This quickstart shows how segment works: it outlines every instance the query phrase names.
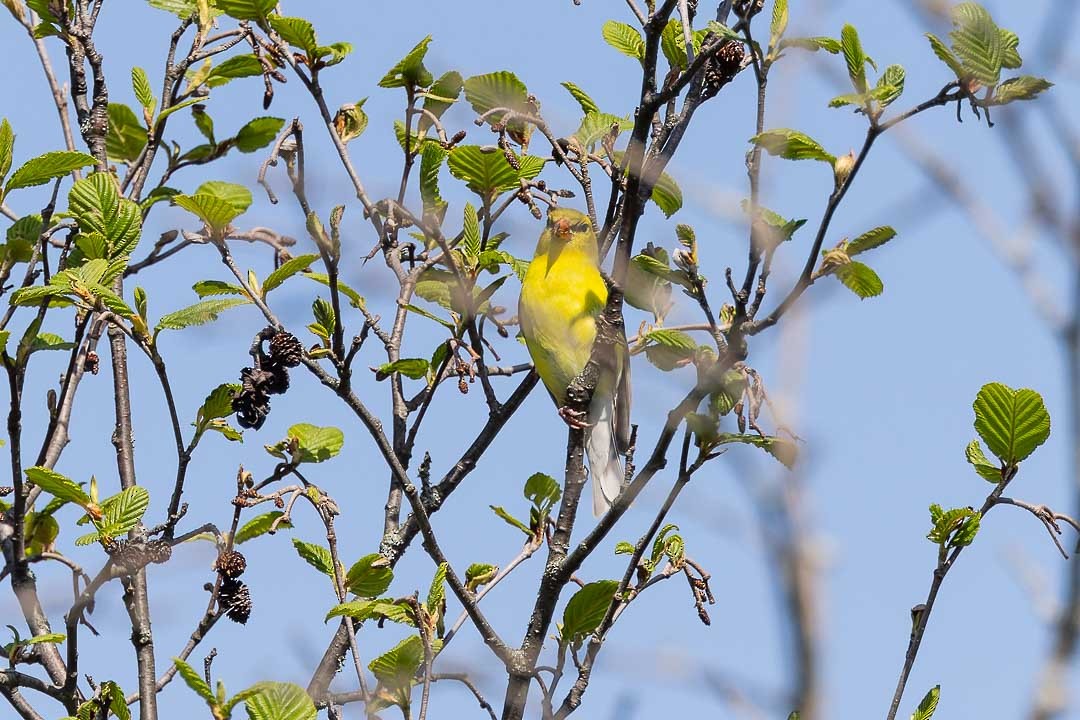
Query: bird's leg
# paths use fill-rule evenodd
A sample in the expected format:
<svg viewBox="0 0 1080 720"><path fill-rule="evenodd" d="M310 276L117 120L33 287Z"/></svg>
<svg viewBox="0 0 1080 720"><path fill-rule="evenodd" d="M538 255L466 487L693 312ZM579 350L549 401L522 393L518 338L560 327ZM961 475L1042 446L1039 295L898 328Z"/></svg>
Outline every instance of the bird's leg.
<svg viewBox="0 0 1080 720"><path fill-rule="evenodd" d="M558 411L559 416L564 420L568 426L574 429L583 430L594 425L586 420L587 412L580 410L576 410L568 406L561 406Z"/></svg>

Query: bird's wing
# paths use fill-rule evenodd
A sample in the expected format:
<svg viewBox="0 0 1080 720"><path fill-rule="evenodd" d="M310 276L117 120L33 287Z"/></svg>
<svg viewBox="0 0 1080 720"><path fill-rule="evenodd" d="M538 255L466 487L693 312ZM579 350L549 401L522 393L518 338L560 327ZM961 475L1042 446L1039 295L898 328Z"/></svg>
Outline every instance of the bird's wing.
<svg viewBox="0 0 1080 720"><path fill-rule="evenodd" d="M625 454L629 448L631 431L631 402L632 398L631 379L631 367L628 347L624 331L620 336L620 343L617 348L620 355L619 381L616 387L614 399L614 438L619 454Z"/></svg>

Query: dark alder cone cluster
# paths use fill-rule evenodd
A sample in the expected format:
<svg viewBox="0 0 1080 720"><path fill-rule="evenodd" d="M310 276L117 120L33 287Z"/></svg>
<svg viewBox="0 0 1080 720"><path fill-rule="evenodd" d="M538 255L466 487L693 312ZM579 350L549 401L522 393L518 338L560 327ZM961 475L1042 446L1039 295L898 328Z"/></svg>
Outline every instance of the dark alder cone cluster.
<svg viewBox="0 0 1080 720"><path fill-rule="evenodd" d="M218 593L219 608L224 611L229 619L241 624L246 624L252 609L252 603L250 590L246 584L237 579L246 570L246 558L240 553L234 549L220 553L214 564L214 568L220 577L221 581Z"/></svg>
<svg viewBox="0 0 1080 720"><path fill-rule="evenodd" d="M288 369L299 365L303 357L303 346L296 337L286 332L277 332L269 336L269 355L263 351L261 340L258 345L255 367L246 367L241 370L241 389L233 398L233 408L237 414L237 422L242 428L260 429L270 411L269 395L285 393L289 387L289 376Z"/></svg>
<svg viewBox="0 0 1080 720"><path fill-rule="evenodd" d="M708 99L714 97L722 87L731 82L741 69L745 55L745 51L741 42L735 41L730 41L719 48L705 66L702 95L703 99Z"/></svg>
<svg viewBox="0 0 1080 720"><path fill-rule="evenodd" d="M246 559L241 553L235 550L230 550L220 554L215 562L214 569L226 578L235 579L242 575L246 568Z"/></svg>
<svg viewBox="0 0 1080 720"><path fill-rule="evenodd" d="M236 579L222 578L218 596L219 608L224 609L226 616L231 620L240 624L246 624L250 616L252 608L252 602L249 588L246 584Z"/></svg>

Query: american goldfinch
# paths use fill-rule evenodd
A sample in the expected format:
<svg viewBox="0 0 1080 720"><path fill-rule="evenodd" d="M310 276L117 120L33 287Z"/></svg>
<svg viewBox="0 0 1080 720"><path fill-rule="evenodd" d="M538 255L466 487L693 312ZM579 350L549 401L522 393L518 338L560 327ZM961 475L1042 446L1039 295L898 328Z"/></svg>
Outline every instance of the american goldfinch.
<svg viewBox="0 0 1080 720"><path fill-rule="evenodd" d="M519 303L519 317L522 333L536 370L568 424L586 428L586 449L592 481L593 511L598 516L607 511L622 489L624 474L621 458L629 442L629 360L625 340L606 358L601 359L601 374L585 419L576 418L566 406L568 386L584 369L590 358L597 333L597 317L607 302L608 290L599 268L597 239L589 217L575 210L553 207L524 280Z"/></svg>

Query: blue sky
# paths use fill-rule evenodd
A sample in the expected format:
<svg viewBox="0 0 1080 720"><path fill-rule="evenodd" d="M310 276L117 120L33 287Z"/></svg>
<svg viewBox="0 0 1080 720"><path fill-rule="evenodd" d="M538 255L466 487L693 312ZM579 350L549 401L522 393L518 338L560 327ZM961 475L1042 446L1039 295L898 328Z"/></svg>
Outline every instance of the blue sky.
<svg viewBox="0 0 1080 720"><path fill-rule="evenodd" d="M909 607L925 599L936 550L926 539L929 503L979 506L989 487L966 466L962 450L973 436L971 402L982 383L996 380L1041 391L1055 421L1051 439L1024 466L1011 492L1022 499L1068 508L1068 436L1061 350L1019 285L968 218L936 194L893 137L876 147L834 221L828 243L889 223L900 236L869 259L885 281L885 295L862 302L834 282L819 282L780 327L751 340L751 359L785 410L785 422L806 441L799 473L818 576L821 655L826 717L845 720L885 714L902 661L910 626ZM740 717L707 686L709 672L746 687L770 717L786 717L787 642L747 488L778 481L780 466L748 448L734 450L699 473L674 511L691 555L712 573L717 602L709 629L700 625L682 581L664 583L637 600L611 635L581 712L585 717L652 718L664 713ZM631 113L639 84L635 64L600 41L605 19L633 20L621 2L424 2L356 4L285 0L282 10L311 18L323 42L350 41L355 53L323 76L330 107L366 98L371 125L349 148L371 196L395 193L401 167L390 124L401 115L401 91L376 88L377 79L425 34L434 35L427 67L473 74L512 68L540 100L544 115L561 135L577 129L578 107L558 83L569 79L586 89L606 112ZM1021 717L1048 639L1038 603L1055 598L1063 562L1034 518L1010 507L994 511L945 584L910 684L902 716L931 685L942 683L941 717ZM227 526L237 464L264 476L275 463L262 449L298 421L343 427L346 449L308 475L343 506L338 530L346 563L377 548L387 476L365 432L317 382L294 372L292 393L275 401L269 422L239 445L207 437L189 470L189 525L210 521ZM329 583L296 556L288 537L319 541L318 520L302 512L295 530L245 545L255 609L246 628L222 621L194 657L218 648L217 673L234 692L261 678L305 682L334 629L320 620L334 601ZM650 207L638 238L672 247L675 221L695 225L714 306L724 302L723 269L744 270L746 233L732 211L747 191L742 158L753 130L753 79L747 71L702 110L669 171L682 185L688 203L671 221ZM560 476L566 432L545 396L536 392L433 523L455 567L477 562L503 564L518 552L518 535L485 507L491 503L522 511L521 484L535 470ZM844 21L854 23L878 64L902 63L909 73L901 108L932 96L949 78L921 37L926 29L900 3L816 2L794 6L790 34L837 36ZM949 108L923 114L906 126L996 212L1011 236L1027 211L1000 133ZM816 64L842 71L842 59L793 54L774 69L766 127L798 127L838 154L861 144L865 119L825 105L840 91ZM209 388L236 378L261 318L243 307L212 325L162 337L183 416L191 419ZM16 24L3 20L0 35L9 60L0 66L1 111L17 132L16 162L63 145L33 48ZM136 2L104 3L98 36L115 101L136 104L126 79L133 64L145 67L157 88L174 17ZM157 657L161 668L182 647L204 608L213 550L202 543L178 548L169 566L149 570ZM85 381L59 471L115 489L109 373ZM133 360L138 477L152 492L151 518L162 515L176 462L160 392L148 362ZM353 195L300 83L292 77L266 114L306 122L310 197L322 214ZM118 584L105 588L92 620L103 635L81 642L87 671L134 690L134 664ZM825 165L765 161L763 203L789 217L819 219L833 180ZM138 276L156 316L194 302L193 281L226 277L211 247L194 247ZM436 475L447 469L484 415L479 386L464 397L447 387L427 420L418 448L432 453ZM345 278L386 318L394 311L385 267L359 260L375 240L354 202L345 219ZM643 447L651 447L659 419L694 381L691 370L662 375L641 360L635 367L635 416ZM507 641L519 641L543 562L538 555L489 596L484 609ZM588 581L622 574L610 547L642 533L671 480L659 476L580 575ZM262 83L250 78L216 90L206 106L222 135L262 113ZM466 629L439 660L447 668L469 668L494 705L501 703L503 678L474 631ZM302 219L277 175L282 203L272 207L260 193L242 222L273 227L307 242ZM172 184L188 191L207 178L253 184L262 156L233 154L203 173L179 174ZM1017 31L1029 56L1046 3L987 2L1000 25ZM297 280L276 293L275 310L300 335L319 287ZM1068 268L1047 238L1036 237L1033 262L1053 298L1070 296ZM43 429L44 395L62 360L49 358L30 373L25 426L32 439ZM56 568L37 566L44 600L55 626L70 603L70 577ZM428 585L434 566L418 547L399 566L392 592L403 596ZM510 251L528 257L540 226L517 206L504 223ZM771 303L801 265L812 234L807 227L778 258ZM436 688L432 718L469 717L481 711L454 686ZM196 716L200 703L176 682L162 694L163 718ZM181 210L161 208L147 226L140 258L160 231L195 225ZM427 356L436 341L435 326L417 317L404 354ZM365 662L396 643L398 630L369 628L360 635ZM495 139L458 106L447 121L483 145ZM364 381L360 395L385 417L387 386ZM169 125L177 141L190 148L198 136L185 112ZM241 266L269 272L267 253L237 246ZM1077 103L1076 71L1053 90L1063 108ZM22 191L9 202L21 214L41 209L43 195ZM74 548L63 534L59 547L94 568L101 550ZM445 177L452 224L467 197ZM20 624L14 600L0 595L0 622ZM1038 599L1025 584L1026 571L1046 578ZM525 350L505 340L505 359L522 362ZM56 312L53 330L71 336L70 322ZM499 297L512 307L517 289L510 281ZM359 365L383 362L369 344ZM695 317L683 302L671 321ZM55 65L64 59L57 43L48 41ZM571 185L550 167L548 183ZM1020 108L1042 129L1035 107ZM334 688L352 689L344 672Z"/></svg>

